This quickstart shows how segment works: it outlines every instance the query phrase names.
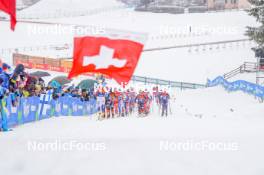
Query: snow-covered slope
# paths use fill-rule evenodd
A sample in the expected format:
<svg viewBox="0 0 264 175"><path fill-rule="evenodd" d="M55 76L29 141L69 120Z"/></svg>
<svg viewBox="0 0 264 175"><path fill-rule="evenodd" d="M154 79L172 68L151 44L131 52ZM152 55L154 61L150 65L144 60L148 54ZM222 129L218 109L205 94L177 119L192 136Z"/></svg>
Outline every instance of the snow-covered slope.
<svg viewBox="0 0 264 175"><path fill-rule="evenodd" d="M141 32L145 32L149 34L150 39L146 47L160 47L178 45L195 44L193 43L210 42L232 40L246 38L244 35L245 34L246 26L252 26L256 25L255 19L251 17L244 11L231 12L211 13L189 14L181 14L177 15L167 14L157 14L140 12L136 12L126 9L90 16L84 16L72 18L50 19L44 20L50 22L86 25L93 25L101 27L118 29L119 30L125 30Z"/></svg>
<svg viewBox="0 0 264 175"><path fill-rule="evenodd" d="M77 16L101 13L108 10L119 8L124 6L125 5L115 0L106 0L108 1L100 0L55 0L57 1L51 0L43 0L38 3L22 11L18 14L19 18L54 18L70 16Z"/></svg>
<svg viewBox="0 0 264 175"><path fill-rule="evenodd" d="M67 175L89 173L97 175L112 174L140 174L160 175L164 172L168 175L182 174L187 175L221 174L232 175L236 174L245 175L252 174L257 175L263 173L263 157L264 135L262 111L263 106L248 95L237 93L227 93L217 87L205 90L197 91L186 91L181 94L177 94L176 103L172 107L173 114L167 118L160 118L156 112L146 118L138 118L134 117L114 119L103 121L96 121L96 117L68 117L54 118L21 126L8 133L0 133L0 169L7 174L33 175L37 173L41 175L48 174L54 175L61 174ZM78 146L66 151L62 148L56 147L56 143L68 144L73 143ZM83 144L88 144L88 150L82 149ZM37 149L33 151L32 144L38 145ZM222 147L215 148L215 144L221 144ZM48 146L53 143L53 147Z"/></svg>
<svg viewBox="0 0 264 175"><path fill-rule="evenodd" d="M176 94L176 99L177 97L176 104L177 108L176 111L181 111L186 114L192 117L198 117L207 118L213 117L220 118L246 118L251 119L255 118L262 117L262 109L264 105L252 96L239 91L237 92L231 92L229 93L221 87L215 87L213 88L202 89L196 90L191 90Z"/></svg>
<svg viewBox="0 0 264 175"><path fill-rule="evenodd" d="M244 80L249 82L256 83L256 73L254 72L252 73L245 73L239 74L229 79L228 80L228 81L233 82L239 80ZM260 82L263 87L264 84Z"/></svg>
<svg viewBox="0 0 264 175"><path fill-rule="evenodd" d="M143 53L135 74L141 76L145 76L177 81L182 81L198 83L205 83L207 78L213 79L218 76L226 73L241 65L246 61L255 62L254 54L251 48L255 45L252 42L246 41L229 44L221 44L173 49L149 52ZM18 23L16 32L9 31L9 24L5 22L1 22L0 35L3 39L0 43L0 48L13 48L20 47L19 52L31 55L52 57L56 58L69 57L73 54L72 47L68 50L61 51L53 50L49 50L50 46L62 45L66 43L72 44L74 35L73 33L57 33L55 28L60 26L47 25L39 24L34 24ZM228 27L237 26L239 35L230 35L230 39L244 38L243 34L245 26L252 22L250 17L246 16L245 12L226 12L228 13L206 14L188 14L177 16L161 14L160 18L162 23L158 25L155 20L146 21L144 25L140 18L134 21L135 23L134 27L126 24L125 20L118 19L117 21L121 20L125 24L119 27L126 30L130 28L135 31L141 27L139 31L143 32L149 30L150 34L159 35L158 29L160 25L167 23L173 25L173 22L183 26L191 22L192 17L197 19L192 24L198 25L199 21L207 17L213 23L207 24L211 26L216 26L214 18L226 19L218 24ZM164 47L172 45L190 44L217 41L228 39L228 35L215 35L206 36L180 36L169 38L160 38L150 37L148 42L145 47L146 49L154 47ZM8 49L3 52L0 51L0 55L10 63L12 59ZM108 23L107 19L96 23ZM29 48L24 48L28 46L33 46L33 51ZM40 47L35 46L48 46L47 49ZM111 23L114 24L115 18L113 18ZM73 19L68 20L70 24ZM55 29L55 32L48 32ZM84 25L87 20L83 20ZM151 17L147 15L146 19ZM61 22L67 23L66 20ZM91 21L95 22L95 18ZM243 18L242 21L239 17Z"/></svg>
<svg viewBox="0 0 264 175"><path fill-rule="evenodd" d="M223 45L205 46L207 47L199 46L201 47L175 49L159 51L148 52L144 52L142 56L137 69L136 70L136 75L143 75L149 77L153 75L158 78L172 80L176 81L179 80L187 82L202 83L206 83L207 78L213 79L220 75L223 75L228 72L241 65L246 61L252 62L256 62L256 59L254 57L254 53L250 48L254 46L249 42L244 43L239 43L239 45L226 45L223 49Z"/></svg>
<svg viewBox="0 0 264 175"><path fill-rule="evenodd" d="M97 121L95 116L85 117L65 117L49 119L17 127L12 132L4 133L0 132L0 170L7 175L19 174L24 175L55 175L62 174L66 175L83 174L103 175L107 174L156 175L164 174L169 175L181 174L186 175L202 175L206 174L221 175L262 175L264 171L263 166L264 129L263 124L263 103L260 103L251 96L240 92L228 93L219 87L206 89L182 91L172 91L172 96L177 98L170 105L171 112L168 118L160 118L158 108L153 108L150 116L145 118L138 118L134 116L103 121ZM225 40L243 39L246 25L255 25L255 21L244 12L235 12L173 15L161 14L136 13L128 10L105 13L84 17L46 20L49 22L88 25L103 26L120 30L129 30L150 33L146 48L220 41ZM225 44L165 50L143 53L139 64L136 70L137 75L146 76L178 81L205 83L206 78L214 78L227 72L248 61L256 61L250 48L255 44L248 42L240 42L231 45ZM50 50L50 46L62 45L66 43L72 44L74 34L68 34L44 33L32 34L33 24L18 23L15 33L9 31L9 22L0 22L0 55L6 63L12 61L11 55L14 50L7 49L21 47L17 52L39 56L50 56L56 58L72 55L72 48L61 52ZM99 12L102 7L113 8L118 3L113 0L102 1L88 0L42 0L41 2L19 14L27 16L55 17L71 15L80 16L74 13ZM202 145L209 142L212 147L216 144L231 146L231 150L218 149L213 151L208 146L201 150L196 147L190 147L190 143ZM233 33L217 32L206 32L199 34L193 31L197 27L203 27L211 29L223 28L234 29ZM74 143L81 145L87 144L90 149L84 150L77 147L67 150L56 147L57 142L69 144ZM167 25L173 29L184 28L191 30L188 34L180 34L174 31L167 35L160 29ZM29 144L38 144L36 151L29 149ZM164 142L170 145L168 151L160 146ZM45 25L35 24L41 31ZM31 50L26 46L33 46ZM96 147L99 142L99 151Z"/></svg>
<svg viewBox="0 0 264 175"><path fill-rule="evenodd" d="M77 17L77 18L54 19L46 20L48 22L54 22L58 24L68 24L93 25L99 27L114 28L120 31L124 30L141 32L145 32L149 34L149 39L144 49L193 44L209 42L217 42L225 40L233 40L246 38L244 35L246 25L256 25L254 18L250 17L244 12L240 11L236 12L173 15L169 14L158 14L140 13L127 10L120 10L105 14L99 14L92 16ZM143 53L140 62L136 71L136 75L152 77L176 81L182 81L200 83L205 83L207 78L212 79L230 71L247 61L255 62L254 54L251 49L254 45L252 42L238 42L231 44L221 44L165 50ZM23 23L18 23L16 32L9 31L9 24L5 22L1 22L0 35L3 39L0 43L0 48L13 48L20 47L19 52L32 55L58 58L63 57L69 57L73 54L72 47L68 50L61 51L46 49L37 46L47 46L47 48L55 45L72 44L75 34L70 32L62 32L66 27L66 31L71 30L69 26L35 24ZM0 56L11 63L11 55L8 49L3 52L0 51ZM168 27L172 29L171 33L167 34L162 29ZM67 3L74 3L77 7L81 4L74 1L67 1ZM183 29L186 34L179 33L178 29ZM104 2L107 4L117 3L114 1ZM207 29L207 32L200 33L202 29ZM45 0L42 2L49 6L53 3L48 4ZM29 48L22 47L33 46L33 51ZM55 3L61 3L65 1L52 2ZM188 27L192 28L191 33ZM99 5L103 1L98 1ZM38 7L43 7L40 3ZM57 32L57 28L62 29ZM196 31L199 27L201 30ZM87 4L91 3L87 1ZM3 41L8 40L8 42Z"/></svg>

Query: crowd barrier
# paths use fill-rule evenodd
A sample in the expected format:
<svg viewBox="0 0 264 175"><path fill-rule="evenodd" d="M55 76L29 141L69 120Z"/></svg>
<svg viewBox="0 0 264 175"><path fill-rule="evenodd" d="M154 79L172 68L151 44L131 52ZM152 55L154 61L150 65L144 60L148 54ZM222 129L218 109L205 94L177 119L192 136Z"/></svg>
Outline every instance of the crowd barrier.
<svg viewBox="0 0 264 175"><path fill-rule="evenodd" d="M20 98L18 101L18 104L14 106L12 103L12 98L13 97L9 96L1 100L1 111L0 126L6 126L9 128L19 125L23 124L37 121L53 117L68 116L89 116L97 112L96 101L94 99L87 102L82 101L78 98L68 97L61 97L56 100L52 99L50 95L42 95L39 97Z"/></svg>
<svg viewBox="0 0 264 175"><path fill-rule="evenodd" d="M211 81L212 80L208 80L207 82L207 86L209 87L213 87L221 85L228 91L230 92L233 91L241 91L248 94L253 95L258 98L262 99L263 101L264 97L264 87L253 83L242 80L238 80L233 82L229 82L221 76L220 76L215 79Z"/></svg>

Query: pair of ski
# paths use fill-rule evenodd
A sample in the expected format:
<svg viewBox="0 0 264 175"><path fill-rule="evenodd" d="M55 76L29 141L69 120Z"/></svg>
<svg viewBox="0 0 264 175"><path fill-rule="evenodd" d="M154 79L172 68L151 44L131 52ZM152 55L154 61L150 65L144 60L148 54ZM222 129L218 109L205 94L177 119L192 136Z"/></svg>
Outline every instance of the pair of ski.
<svg viewBox="0 0 264 175"><path fill-rule="evenodd" d="M171 103L168 103L168 107L170 115L174 114L172 112ZM158 104L159 111L159 115L163 117L162 114L162 108L160 104ZM167 116L166 115L166 117L167 117Z"/></svg>

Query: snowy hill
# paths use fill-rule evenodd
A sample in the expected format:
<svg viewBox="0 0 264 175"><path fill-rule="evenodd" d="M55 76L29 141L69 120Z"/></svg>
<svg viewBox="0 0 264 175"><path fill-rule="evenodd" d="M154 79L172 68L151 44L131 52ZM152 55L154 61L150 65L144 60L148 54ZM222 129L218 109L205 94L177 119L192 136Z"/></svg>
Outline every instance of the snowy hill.
<svg viewBox="0 0 264 175"><path fill-rule="evenodd" d="M180 48L148 52L144 52L136 71L136 75L152 77L175 81L183 81L204 84L208 78L212 79L217 76L222 75L230 71L244 63L245 61L256 62L253 51L251 49L255 43L247 41L230 43L226 43L191 47L187 44L196 44L210 42L216 42L228 40L244 39L245 26L250 25L254 25L255 21L244 12L225 12L221 13L170 15L166 14L145 14L134 12L127 10L120 10L120 11L83 17L62 19L50 19L45 21L49 22L53 22L60 24L68 30L70 26L65 26L62 24L75 24L100 26L102 25L111 29L116 28L117 32L121 30L141 32L147 32L150 38L146 44L145 49L187 45L185 48ZM73 41L74 33L66 33L44 32L59 26L58 25L18 23L16 32L9 31L9 24L5 22L1 22L0 34L1 38L4 38L10 42L0 42L0 47L6 50L1 52L1 57L5 58L8 63L12 61L9 48L15 48L20 47L19 52L32 55L41 56L47 56L56 58L65 57L70 57L72 54L72 47L67 50L60 51L45 49L41 46L50 46L63 45L66 43L71 45ZM165 25L173 27L195 26L200 27L204 26L204 19L208 20L207 27L212 29L223 26L229 29L235 29L235 31L230 33L207 33L199 34L195 32L183 35L177 33L167 34L161 33L160 28ZM150 20L155 18L160 20ZM29 49L31 45L34 49ZM36 28L36 34L33 32Z"/></svg>
<svg viewBox="0 0 264 175"><path fill-rule="evenodd" d="M29 7L34 4L40 1L41 0L17 0L17 9L19 9L23 10L25 8Z"/></svg>
<svg viewBox="0 0 264 175"><path fill-rule="evenodd" d="M136 114L132 116L99 121L96 116L74 117L56 117L19 126L12 131L6 133L0 132L0 170L7 175L19 174L24 175L61 175L89 174L96 175L125 175L176 175L263 175L263 165L264 129L263 104L252 96L238 92L227 93L222 87L215 87L196 90L180 90L170 89L172 100L169 106L170 115L166 118L161 118L159 109L155 104L149 116L144 118L138 118ZM244 12L233 12L171 15L167 14L139 13L126 9L117 10L120 6L119 2L111 0L43 0L37 4L19 13L20 18L27 18L31 17L40 19L31 19L35 23L19 22L15 32L10 31L8 22L0 21L0 57L5 62L12 63L12 53L16 52L25 54L55 58L71 57L73 52L72 43L76 33L57 33L53 27L65 27L81 25L85 27L90 26L102 27L106 30L139 32L149 34L149 39L145 46L145 50L156 48L156 51L147 51L143 53L135 73L137 75L177 81L183 81L197 83L205 83L207 78L211 79L235 69L246 61L255 62L254 54L251 49L256 43L246 40L229 42L235 40L247 39L244 35L246 25L256 25L255 20ZM47 82L60 73L50 72L53 76L44 78ZM63 50L55 50L59 46L66 46L70 46ZM234 78L245 79L246 75L242 74ZM80 77L73 82L77 84L85 77ZM45 21L53 24L41 24L36 21ZM170 46L176 47L169 49L161 49ZM146 87L151 88L148 84L140 87ZM166 34L167 27L171 30ZM249 79L253 81L251 73Z"/></svg>
<svg viewBox="0 0 264 175"><path fill-rule="evenodd" d="M72 18L50 19L42 19L39 21L43 21L66 24L87 25L91 25L99 27L121 30L126 30L147 33L149 34L149 41L146 46L150 48L156 47L160 47L180 45L185 45L206 42L213 42L248 38L244 35L246 30L246 26L253 26L257 24L254 18L250 17L246 12L242 11L230 12L212 13L190 14L181 14L177 15L165 14L140 13L128 9L119 10L106 13L102 13L91 16L84 16Z"/></svg>
<svg viewBox="0 0 264 175"><path fill-rule="evenodd" d="M123 4L114 0L109 0L105 1L101 0L84 0L86 1L80 0L56 0L58 1L50 0L43 0L38 3L22 11L18 14L19 18L54 18L70 16L79 16L93 14L101 13L101 12L109 10L113 10L117 8L123 7Z"/></svg>
<svg viewBox="0 0 264 175"><path fill-rule="evenodd" d="M203 46L191 48L183 48L149 52L144 52L138 66L136 70L136 75L143 75L148 77L154 74L157 78L175 80L179 80L187 82L200 83L206 83L207 78L213 79L218 76L228 72L232 70L240 65L245 61L256 62L256 59L254 57L254 52L250 49L254 45L250 42L243 43L242 42L238 45L234 44L230 45L219 45L209 46L203 47Z"/></svg>
<svg viewBox="0 0 264 175"><path fill-rule="evenodd" d="M174 113L168 118L160 118L156 112L146 118L139 118L133 117L113 119L105 121L96 121L96 117L68 117L54 118L17 127L14 132L0 133L0 143L1 147L0 152L1 170L7 174L33 175L37 173L41 175L47 174L80 174L87 172L98 175L113 174L127 174L131 175L140 174L160 175L163 171L168 175L182 174L187 175L198 175L211 174L220 175L224 174L228 175L241 174L239 175L260 174L263 170L263 139L264 135L262 111L264 104L259 104L251 97L238 93L232 93L228 94L219 88L212 88L208 90L194 91L187 91L177 95L176 102L172 107ZM69 144L73 143L80 145L65 152L58 144ZM89 151L82 148L83 144L88 144ZM38 145L34 151L32 144ZM32 166L32 162L36 161L40 162ZM218 143L221 147L215 147ZM231 107L234 111L230 111Z"/></svg>
<svg viewBox="0 0 264 175"><path fill-rule="evenodd" d="M230 118L234 119L241 118L253 119L254 118L262 118L261 112L263 107L263 103L261 103L252 96L245 94L241 92L231 92L229 93L221 87L214 87L216 88L211 88L196 90L191 90L176 94L176 103L177 109L174 111L181 111L191 117L214 118L226 118L226 119Z"/></svg>

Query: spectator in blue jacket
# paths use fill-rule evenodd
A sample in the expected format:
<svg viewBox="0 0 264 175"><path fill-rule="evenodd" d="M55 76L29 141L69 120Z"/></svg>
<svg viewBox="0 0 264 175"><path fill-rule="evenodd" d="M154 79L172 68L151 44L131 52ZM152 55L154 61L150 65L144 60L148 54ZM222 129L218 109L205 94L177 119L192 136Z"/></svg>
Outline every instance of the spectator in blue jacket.
<svg viewBox="0 0 264 175"><path fill-rule="evenodd" d="M8 91L7 89L2 86L3 82L4 82L2 78L0 78L0 113L1 121L0 125L1 123L0 129L4 131L8 131L9 130L8 128L7 121L7 117L4 109L4 105L3 100L5 100L4 98L6 94Z"/></svg>
<svg viewBox="0 0 264 175"><path fill-rule="evenodd" d="M2 73L0 73L0 78L3 80L2 85L4 88L9 89L9 84L11 76L10 69L11 71L11 68L8 64L4 63L3 62L2 69Z"/></svg>

